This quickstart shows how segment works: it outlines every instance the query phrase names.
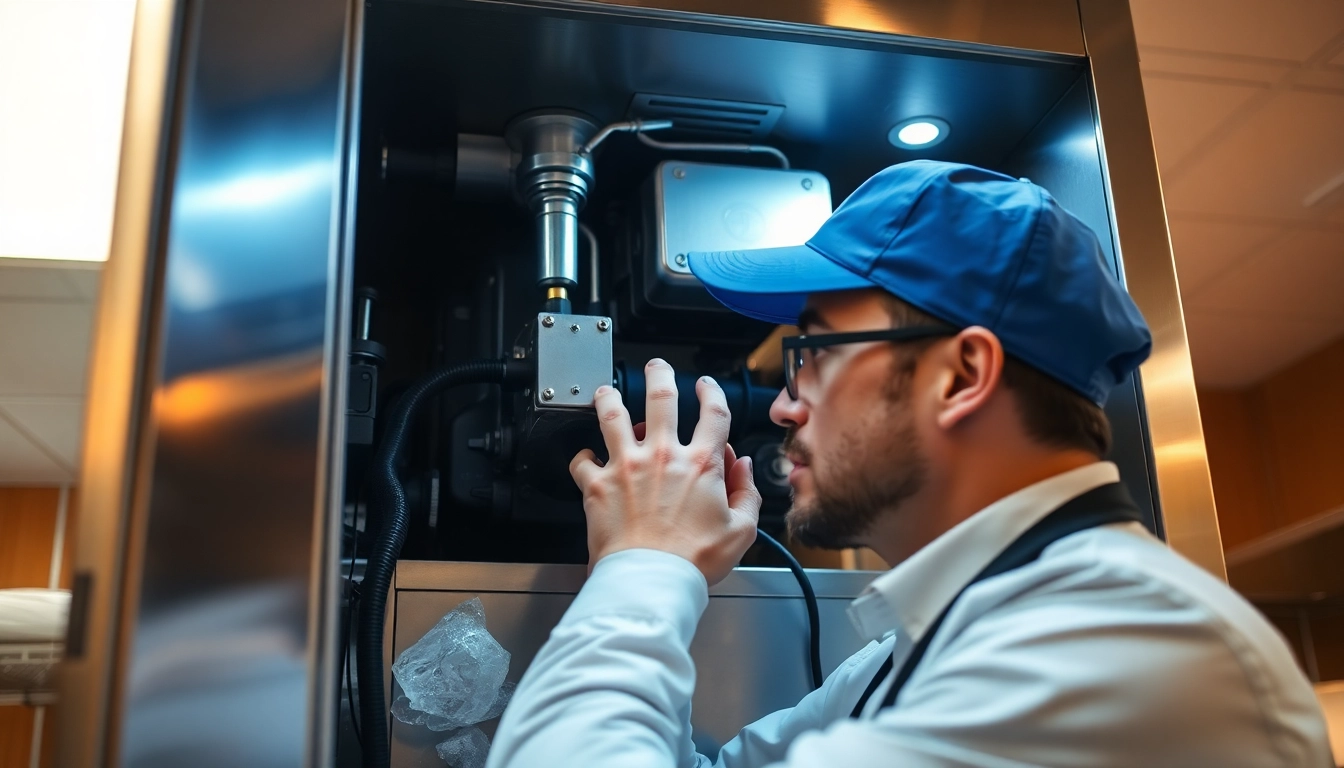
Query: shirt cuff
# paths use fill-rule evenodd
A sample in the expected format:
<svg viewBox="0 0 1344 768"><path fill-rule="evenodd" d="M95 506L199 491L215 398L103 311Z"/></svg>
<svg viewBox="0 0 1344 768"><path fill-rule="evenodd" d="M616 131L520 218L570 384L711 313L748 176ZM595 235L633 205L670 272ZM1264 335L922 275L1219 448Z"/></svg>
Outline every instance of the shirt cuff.
<svg viewBox="0 0 1344 768"><path fill-rule="evenodd" d="M561 621L562 625L594 617L615 615L642 617L664 621L674 626L682 640L689 644L708 601L708 586L703 574L689 561L677 555L652 549L629 549L605 556L595 566L590 576Z"/></svg>

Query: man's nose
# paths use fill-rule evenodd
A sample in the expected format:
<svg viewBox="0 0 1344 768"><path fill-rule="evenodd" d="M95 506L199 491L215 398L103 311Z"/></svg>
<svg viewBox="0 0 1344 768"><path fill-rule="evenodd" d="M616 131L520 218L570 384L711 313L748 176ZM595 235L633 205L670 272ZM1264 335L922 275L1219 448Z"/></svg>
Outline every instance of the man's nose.
<svg viewBox="0 0 1344 768"><path fill-rule="evenodd" d="M806 408L801 400L794 400L789 395L787 389L782 388L770 407L770 417L775 424L784 427L800 427L806 423L808 417Z"/></svg>

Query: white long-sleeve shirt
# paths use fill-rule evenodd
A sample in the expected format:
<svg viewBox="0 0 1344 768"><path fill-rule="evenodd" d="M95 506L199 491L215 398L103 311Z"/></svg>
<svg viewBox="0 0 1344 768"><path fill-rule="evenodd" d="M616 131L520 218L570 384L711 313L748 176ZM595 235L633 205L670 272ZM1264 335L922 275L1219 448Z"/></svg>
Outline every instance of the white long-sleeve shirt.
<svg viewBox="0 0 1344 768"><path fill-rule="evenodd" d="M1036 561L967 588L948 615L892 708L879 708L895 672L876 690L860 720L848 716L886 657L894 655L895 669L964 585L1019 535L1064 502L1119 477L1113 464L1097 463L1046 480L999 500L954 528L872 583L849 609L856 627L873 641L832 672L821 689L743 729L711 763L722 768L968 766L1000 768L1023 766L1333 766L1320 707L1282 638L1252 607L1221 582L1169 550L1137 523L1111 525L1070 535L1049 546ZM709 596L704 578L686 559L653 550L628 550L604 557L529 668L498 728L488 763L491 768L705 768L712 764L691 745L690 707L696 674L688 648Z"/></svg>

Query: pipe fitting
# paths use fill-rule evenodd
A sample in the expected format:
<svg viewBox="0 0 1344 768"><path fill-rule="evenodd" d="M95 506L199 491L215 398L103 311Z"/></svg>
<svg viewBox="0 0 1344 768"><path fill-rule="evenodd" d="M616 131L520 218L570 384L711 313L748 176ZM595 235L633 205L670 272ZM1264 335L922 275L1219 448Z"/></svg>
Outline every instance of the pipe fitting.
<svg viewBox="0 0 1344 768"><path fill-rule="evenodd" d="M523 115L511 122L506 131L506 139L511 149L520 156L515 175L517 193L534 214L538 224L539 287L577 287L579 215L594 180L592 158L582 152L585 144L598 130L598 126L585 116L575 112L555 111Z"/></svg>

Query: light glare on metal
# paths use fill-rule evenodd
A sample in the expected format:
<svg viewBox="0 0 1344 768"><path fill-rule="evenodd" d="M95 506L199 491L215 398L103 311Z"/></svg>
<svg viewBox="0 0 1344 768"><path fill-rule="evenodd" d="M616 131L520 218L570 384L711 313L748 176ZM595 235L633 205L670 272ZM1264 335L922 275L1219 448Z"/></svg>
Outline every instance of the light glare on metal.
<svg viewBox="0 0 1344 768"><path fill-rule="evenodd" d="M929 116L921 116L900 122L889 131L888 140L894 146L904 149L925 149L942 142L949 133L949 124L940 118Z"/></svg>

